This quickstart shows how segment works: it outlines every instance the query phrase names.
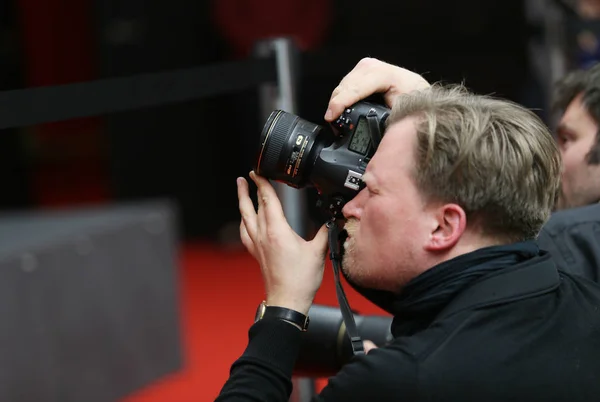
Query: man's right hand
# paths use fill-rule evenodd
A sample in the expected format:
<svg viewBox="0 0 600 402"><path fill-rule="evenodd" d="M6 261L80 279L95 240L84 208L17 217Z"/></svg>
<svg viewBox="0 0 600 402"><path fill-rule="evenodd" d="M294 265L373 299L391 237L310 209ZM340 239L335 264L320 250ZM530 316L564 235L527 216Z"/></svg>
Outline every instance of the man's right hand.
<svg viewBox="0 0 600 402"><path fill-rule="evenodd" d="M416 90L428 88L430 85L423 77L418 74L403 68L389 64L373 58L363 58L357 64L341 81L334 90L330 99L325 117L326 121L331 122L341 115L345 108L375 93L383 93L386 104L391 108L394 98L398 95Z"/></svg>

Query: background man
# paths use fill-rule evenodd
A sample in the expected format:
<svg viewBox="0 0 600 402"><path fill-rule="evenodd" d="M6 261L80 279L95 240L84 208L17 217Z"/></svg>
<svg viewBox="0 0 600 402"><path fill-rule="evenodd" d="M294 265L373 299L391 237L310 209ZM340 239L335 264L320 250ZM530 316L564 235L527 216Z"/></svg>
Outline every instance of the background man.
<svg viewBox="0 0 600 402"><path fill-rule="evenodd" d="M554 214L539 235L538 242L540 247L549 251L560 269L578 274L597 282L600 280L600 204L600 137L598 133L600 118L600 63L588 70L579 70L569 73L556 85L555 108L563 112L557 129L557 139L563 162L561 189L556 207L561 210Z"/></svg>

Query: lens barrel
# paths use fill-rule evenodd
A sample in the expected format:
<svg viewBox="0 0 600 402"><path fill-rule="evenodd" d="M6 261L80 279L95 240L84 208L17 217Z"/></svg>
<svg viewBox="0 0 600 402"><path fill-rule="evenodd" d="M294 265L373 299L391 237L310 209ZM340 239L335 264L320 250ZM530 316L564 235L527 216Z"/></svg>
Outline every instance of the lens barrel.
<svg viewBox="0 0 600 402"><path fill-rule="evenodd" d="M269 116L261 133L255 170L258 174L267 178L283 182L294 187L301 187L308 184L310 173L310 168L314 163L316 149L323 149L323 141L318 141L318 134L322 128L321 126L311 123L295 115L277 109Z"/></svg>
<svg viewBox="0 0 600 402"><path fill-rule="evenodd" d="M345 327L340 309L335 307L313 304L309 312L310 322L310 330L303 334L300 350L293 373L300 376L317 377L327 377L335 375L343 365L349 362L353 356L352 346ZM378 346L383 346L392 340L390 329L393 317L378 315L361 315L354 311L354 317L359 334L363 340L370 340Z"/></svg>

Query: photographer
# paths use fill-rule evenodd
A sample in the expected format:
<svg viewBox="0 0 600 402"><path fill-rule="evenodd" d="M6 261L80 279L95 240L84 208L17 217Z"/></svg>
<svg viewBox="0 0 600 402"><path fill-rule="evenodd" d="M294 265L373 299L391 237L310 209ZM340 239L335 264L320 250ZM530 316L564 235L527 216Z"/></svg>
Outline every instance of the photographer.
<svg viewBox="0 0 600 402"><path fill-rule="evenodd" d="M600 110L600 63L587 70L579 70L569 73L556 84L555 108L562 112L557 131L557 138L563 162L562 180L557 207L559 211L554 213L539 235L538 242L541 248L550 251L559 269L578 274L595 281L600 282L600 204L600 138L599 134Z"/></svg>
<svg viewBox="0 0 600 402"><path fill-rule="evenodd" d="M392 109L385 134L363 177L366 187L343 208L348 233L342 268L348 281L370 300L394 315L392 343L354 358L325 387L316 400L329 401L401 400L470 401L595 400L600 392L600 289L596 284L559 272L547 253L540 252L534 240L551 211L559 185L560 157L552 136L537 117L517 104L470 94L460 88L430 87L415 73L371 59L364 59L345 77L333 93L326 119L330 122L348 106L375 92L382 92ZM265 178L250 174L258 189L258 213L250 200L246 180L237 179L243 243L260 264L265 285L267 310L287 313L288 321L265 314L249 330L249 345L234 365L217 401L287 401L291 391L291 375L298 352L305 316L321 283L328 237L325 227L308 243L294 233L287 223L275 191Z"/></svg>

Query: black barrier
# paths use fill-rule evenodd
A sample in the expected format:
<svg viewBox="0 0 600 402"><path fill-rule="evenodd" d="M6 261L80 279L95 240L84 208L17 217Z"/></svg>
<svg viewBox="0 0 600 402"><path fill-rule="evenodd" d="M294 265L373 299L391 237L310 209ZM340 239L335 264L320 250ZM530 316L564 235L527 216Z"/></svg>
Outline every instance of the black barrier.
<svg viewBox="0 0 600 402"><path fill-rule="evenodd" d="M114 78L56 86L40 87L0 92L0 129L10 128L125 111L186 101L250 89L262 83L278 80L276 66L273 58L267 58L215 64L202 67L175 70L159 73L142 74L129 77Z"/></svg>
<svg viewBox="0 0 600 402"><path fill-rule="evenodd" d="M265 58L252 58L240 61L218 63L191 68L82 82L53 86L36 87L5 91L0 91L0 129L28 126L77 118L95 116L184 102L219 95L234 93L256 88L261 84L278 81L278 74L275 56ZM340 77L349 72L364 55L356 53L356 48L349 46L338 46L313 52L299 54L300 75L312 79L334 75ZM398 56L396 48L380 44L370 46L371 53L382 60L395 60ZM406 48L404 59L410 60L414 49ZM466 56L458 50L453 50L453 56L459 59ZM412 61L407 67L420 70ZM425 65L430 65L434 61L420 60Z"/></svg>
<svg viewBox="0 0 600 402"><path fill-rule="evenodd" d="M95 116L184 102L213 96L233 93L256 88L261 84L270 82L277 83L279 77L275 57L253 58L240 61L218 63L186 69L179 69L156 73L152 73L59 85L0 91L0 129L28 126L77 118ZM346 74L363 57L352 47L337 46L337 47L299 55L302 76L314 78ZM392 59L396 53L395 49L380 45L373 45L374 53L383 59Z"/></svg>

